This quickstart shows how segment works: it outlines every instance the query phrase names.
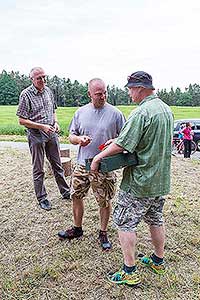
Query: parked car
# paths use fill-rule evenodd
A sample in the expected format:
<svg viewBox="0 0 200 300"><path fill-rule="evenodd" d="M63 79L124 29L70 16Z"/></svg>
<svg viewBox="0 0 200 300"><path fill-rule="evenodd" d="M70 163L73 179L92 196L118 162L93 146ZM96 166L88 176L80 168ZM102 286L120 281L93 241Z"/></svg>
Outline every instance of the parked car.
<svg viewBox="0 0 200 300"><path fill-rule="evenodd" d="M175 120L174 125L174 138L178 138L178 133L181 129L181 125L187 123L185 122L190 122L192 125L192 129L194 133L193 140L197 145L197 148L200 152L200 119L182 119L180 120Z"/></svg>

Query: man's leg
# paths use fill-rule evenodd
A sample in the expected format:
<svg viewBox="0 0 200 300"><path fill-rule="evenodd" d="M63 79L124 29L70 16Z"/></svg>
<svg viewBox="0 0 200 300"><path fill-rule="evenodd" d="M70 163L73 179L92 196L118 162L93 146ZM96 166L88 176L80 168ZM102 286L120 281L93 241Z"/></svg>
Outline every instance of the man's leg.
<svg viewBox="0 0 200 300"><path fill-rule="evenodd" d="M124 260L125 265L129 267L135 266L135 255L136 237L136 233L134 232L122 231L118 231L119 238L123 254Z"/></svg>
<svg viewBox="0 0 200 300"><path fill-rule="evenodd" d="M100 173L94 174L90 174L89 178L91 183L91 186L95 197L99 205L100 221L100 227L101 231L106 231L111 213L112 209L112 204L111 200L115 195L115 190L116 176L114 172L109 172L111 173L104 174Z"/></svg>
<svg viewBox="0 0 200 300"><path fill-rule="evenodd" d="M46 199L47 195L46 190L44 184L44 158L45 144L42 140L41 135L37 133L33 134L34 133L29 133L28 139L30 151L32 156L33 174L34 187L37 199L38 199L40 207L48 211L51 210L51 204L47 198Z"/></svg>
<svg viewBox="0 0 200 300"><path fill-rule="evenodd" d="M84 206L83 199L79 199L74 197L72 197L73 215L73 220L74 226L66 230L62 230L58 232L58 235L61 240L67 239L71 240L72 239L81 237L83 234L82 225L84 210Z"/></svg>
<svg viewBox="0 0 200 300"><path fill-rule="evenodd" d="M156 226L158 225L150 225L150 231L151 235L152 243L154 247L154 253L153 253L149 256L144 256L140 258L141 263L146 266L150 268L154 273L161 275L165 273L164 254L165 234L165 232L164 225Z"/></svg>
<svg viewBox="0 0 200 300"><path fill-rule="evenodd" d="M109 172L111 173L105 174L99 173L90 175L90 179L93 192L97 201L99 205L100 223L99 239L102 249L102 250L106 250L106 251L111 249L112 245L108 239L107 232L107 228L112 208L112 207L111 199L114 197L115 193L115 188L116 176L114 172Z"/></svg>
<svg viewBox="0 0 200 300"><path fill-rule="evenodd" d="M90 182L88 178L89 176L87 171L86 173L85 167L80 165L78 165L75 170L72 176L72 188L71 195L73 208L73 212L74 226L64 231L65 230L63 230L57 233L60 239L69 239L77 238L83 235L82 225L84 210L84 206L83 199L87 194L90 187Z"/></svg>
<svg viewBox="0 0 200 300"><path fill-rule="evenodd" d="M84 206L83 199L81 199L73 198L73 211L74 225L77 227L82 227L82 223L84 211Z"/></svg>
<svg viewBox="0 0 200 300"><path fill-rule="evenodd" d="M107 228L109 220L111 214L112 206L111 201L108 202L108 207L100 207L99 212L100 210L100 225L101 231L107 231Z"/></svg>
<svg viewBox="0 0 200 300"><path fill-rule="evenodd" d="M164 254L165 235L165 231L163 222L163 218L162 214L164 203L165 201L163 197L155 197L157 198L153 199L150 207L144 217L144 219L149 225L152 241L152 243L154 247L154 253L152 253L149 258L149 256L145 256L141 257L140 261L146 266L148 267L154 272L161 275L165 273Z"/></svg>
<svg viewBox="0 0 200 300"><path fill-rule="evenodd" d="M140 278L137 272L135 257L136 237L136 228L147 208L145 205L149 202L145 200L143 204L141 199L136 198L129 193L123 191L119 191L118 197L116 205L113 212L113 220L115 225L118 229L119 238L123 254L124 262L123 268L114 273L109 274L108 278L112 283L121 284L126 284L132 286L138 286L141 282Z"/></svg>
<svg viewBox="0 0 200 300"><path fill-rule="evenodd" d="M70 191L69 186L68 186L64 175L64 171L62 167L60 156L58 139L57 136L53 136L47 143L46 141L45 149L47 158L50 162L54 173L55 179L61 194L63 198L69 199L70 197Z"/></svg>
<svg viewBox="0 0 200 300"><path fill-rule="evenodd" d="M165 237L165 232L164 225L158 226L151 225L150 228L150 230L152 242L153 245L155 250L154 251L155 255L159 257L159 258L163 258L164 257L164 253Z"/></svg>
<svg viewBox="0 0 200 300"><path fill-rule="evenodd" d="M28 138L29 146L32 157L33 177L34 187L37 199L39 201L46 198L47 195L46 190L44 184L44 168L43 170L44 164L44 150L45 146L41 139L40 135L36 136L35 136L31 134Z"/></svg>

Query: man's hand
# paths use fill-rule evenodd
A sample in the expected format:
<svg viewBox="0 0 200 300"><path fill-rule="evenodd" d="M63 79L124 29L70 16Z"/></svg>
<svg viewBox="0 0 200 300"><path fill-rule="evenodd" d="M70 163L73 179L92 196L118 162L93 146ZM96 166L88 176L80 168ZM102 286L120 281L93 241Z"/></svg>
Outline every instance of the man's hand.
<svg viewBox="0 0 200 300"><path fill-rule="evenodd" d="M114 143L116 142L111 142L111 143L106 149L102 151L93 158L90 168L91 172L98 172L99 166L100 161L105 157L114 155L115 154L123 152L124 148L116 144Z"/></svg>
<svg viewBox="0 0 200 300"><path fill-rule="evenodd" d="M83 146L87 146L91 141L91 137L84 135L83 136L79 136L79 145L85 147Z"/></svg>
<svg viewBox="0 0 200 300"><path fill-rule="evenodd" d="M50 125L42 124L42 130L47 133L49 134L50 133L54 133L55 132L55 128L54 127Z"/></svg>
<svg viewBox="0 0 200 300"><path fill-rule="evenodd" d="M58 133L60 132L60 127L58 123L56 121L54 127L55 128L55 132Z"/></svg>
<svg viewBox="0 0 200 300"><path fill-rule="evenodd" d="M98 155L96 155L93 159L91 163L90 170L92 172L97 173L99 169L99 164L101 159L98 158Z"/></svg>

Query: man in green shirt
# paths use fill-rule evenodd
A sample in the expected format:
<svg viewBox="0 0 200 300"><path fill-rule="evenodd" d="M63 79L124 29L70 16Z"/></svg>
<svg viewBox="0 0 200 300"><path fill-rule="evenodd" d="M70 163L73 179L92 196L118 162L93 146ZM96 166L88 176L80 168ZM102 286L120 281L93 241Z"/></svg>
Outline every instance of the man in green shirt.
<svg viewBox="0 0 200 300"><path fill-rule="evenodd" d="M114 283L121 284L127 284L133 286L140 284L140 278L136 271L135 257L136 235L136 229L139 222L143 219L149 226L152 241L154 248L154 253L149 256L144 256L140 259L142 263L158 274L162 274L165 272L164 259L163 261L165 236L162 214L164 202L163 196L170 192L170 177L171 149L173 129L173 116L170 108L153 93L152 77L147 73L139 70L128 77L128 82L125 86L129 88L129 93L134 103L140 104L132 113L122 129L117 139L106 149L96 156L94 158L90 169L95 172L98 170L99 163L103 157L113 155L125 151L137 153L138 165L126 167L124 170L117 201L113 214L113 221L118 230L119 238L124 258L124 265L122 270L109 275L109 280Z"/></svg>

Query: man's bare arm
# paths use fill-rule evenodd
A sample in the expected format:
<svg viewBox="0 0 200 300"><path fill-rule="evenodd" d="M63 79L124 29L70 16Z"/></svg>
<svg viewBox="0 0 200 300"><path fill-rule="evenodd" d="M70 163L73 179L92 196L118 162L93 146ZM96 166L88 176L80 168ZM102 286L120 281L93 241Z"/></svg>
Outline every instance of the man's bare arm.
<svg viewBox="0 0 200 300"><path fill-rule="evenodd" d="M83 146L87 146L91 141L91 138L85 135L81 136L73 135L75 134L70 134L69 137L69 141L73 144L75 145L80 144L78 145L85 147Z"/></svg>
<svg viewBox="0 0 200 300"><path fill-rule="evenodd" d="M26 119L19 117L19 124L24 126L28 128L38 129L42 130L47 133L55 132L55 128L53 126L45 124L41 124L36 122L34 122L28 119Z"/></svg>

